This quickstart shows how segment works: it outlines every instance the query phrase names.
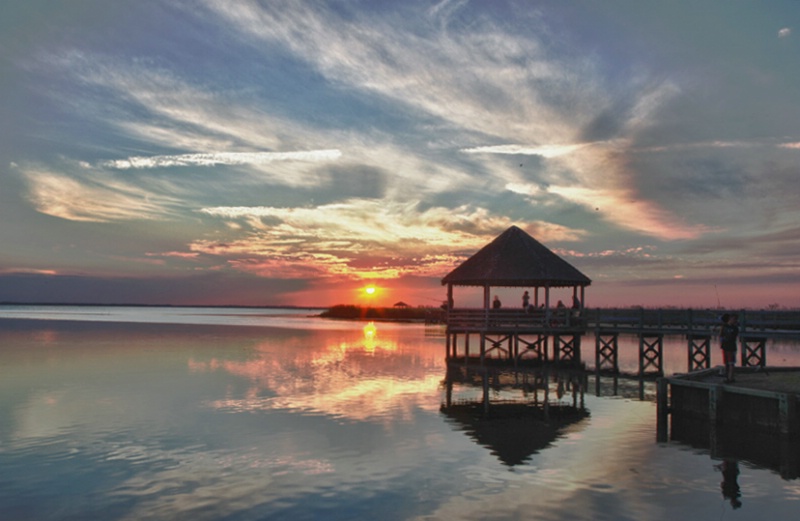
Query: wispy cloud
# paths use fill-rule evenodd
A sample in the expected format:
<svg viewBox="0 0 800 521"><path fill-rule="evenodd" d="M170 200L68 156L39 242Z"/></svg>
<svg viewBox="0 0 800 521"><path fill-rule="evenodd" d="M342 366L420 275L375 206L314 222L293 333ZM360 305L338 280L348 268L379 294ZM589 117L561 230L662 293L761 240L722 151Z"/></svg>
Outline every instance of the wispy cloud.
<svg viewBox="0 0 800 521"><path fill-rule="evenodd" d="M158 219L176 215L174 209L182 204L177 197L157 193L122 181L88 175L81 178L43 168L22 168L22 173L28 185L28 198L32 205L41 213L72 221L95 222L107 222L119 220Z"/></svg>
<svg viewBox="0 0 800 521"><path fill-rule="evenodd" d="M517 155L534 155L549 158L557 157L568 154L588 145L586 144L546 145L532 146L511 144L507 145L484 146L462 149L462 152L473 154L494 154Z"/></svg>
<svg viewBox="0 0 800 521"><path fill-rule="evenodd" d="M572 186L549 186L548 193L554 194L599 213L601 217L624 228L635 230L653 236L669 240L686 239L695 239L709 230L706 226L681 223L679 219L668 212L658 207L654 202L639 199L633 192L621 190L603 190Z"/></svg>
<svg viewBox="0 0 800 521"><path fill-rule="evenodd" d="M168 251L170 252L149 252L145 253L145 256L152 257L160 257L169 258L169 257L185 259L196 259L200 253L192 252Z"/></svg>
<svg viewBox="0 0 800 521"><path fill-rule="evenodd" d="M703 141L680 143L672 143L664 145L643 147L632 147L628 150L633 153L666 152L679 152L685 150L724 149L745 149L761 147L772 148L776 146L788 148L793 148L792 143L781 144L775 145L775 143L756 140L743 141L743 140L734 141L714 140L712 141Z"/></svg>
<svg viewBox="0 0 800 521"><path fill-rule="evenodd" d="M292 121L266 112L263 107L231 90L218 91L211 86L184 78L172 71L141 61L118 61L103 54L68 51L51 58L51 64L85 86L90 86L105 103L99 105L96 98L88 101L84 98L64 98L64 103L75 103L75 110L126 132L131 136L157 146L184 147L196 152L207 153L263 149L281 150L299 148L285 136L313 136L307 128Z"/></svg>
<svg viewBox="0 0 800 521"><path fill-rule="evenodd" d="M416 11L405 12L401 3L395 11L372 18L366 11L348 13L347 17L323 7L287 2L265 5L252 2L227 2L208 0L206 5L232 23L238 33L248 34L257 39L282 45L333 81L376 94L437 117L457 127L515 139L536 135L543 142L565 141L574 134L573 125L560 110L542 99L542 89L560 89L564 92L574 92L579 83L585 100L603 95L590 82L592 66L590 59L555 57L530 29L530 24L546 32L539 18L528 13L526 33L515 34L486 18L475 19L467 31L449 26L447 21L459 4L450 4L448 9L431 9L425 19ZM407 30L409 15L413 15L414 30ZM582 105L570 114L581 114Z"/></svg>
<svg viewBox="0 0 800 521"><path fill-rule="evenodd" d="M23 275L27 274L34 275L57 275L60 273L56 270L48 269L22 268L12 267L10 268L0 268L0 275Z"/></svg>
<svg viewBox="0 0 800 521"><path fill-rule="evenodd" d="M336 160L342 156L341 151L332 149L330 150L319 150L288 152L223 152L152 156L148 157L130 157L126 159L107 161L100 165L104 167L119 169L144 169L164 167L185 166L247 165L262 165L280 161L298 161L311 162Z"/></svg>

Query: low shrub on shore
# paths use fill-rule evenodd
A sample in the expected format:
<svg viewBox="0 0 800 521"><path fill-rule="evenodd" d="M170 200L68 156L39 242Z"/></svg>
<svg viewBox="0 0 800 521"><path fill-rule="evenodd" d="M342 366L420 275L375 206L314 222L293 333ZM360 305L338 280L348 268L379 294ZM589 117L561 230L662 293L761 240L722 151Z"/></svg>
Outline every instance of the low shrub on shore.
<svg viewBox="0 0 800 521"><path fill-rule="evenodd" d="M442 310L438 308L424 307L364 307L353 305L336 305L321 313L322 318L378 320L427 321L436 321L441 320Z"/></svg>

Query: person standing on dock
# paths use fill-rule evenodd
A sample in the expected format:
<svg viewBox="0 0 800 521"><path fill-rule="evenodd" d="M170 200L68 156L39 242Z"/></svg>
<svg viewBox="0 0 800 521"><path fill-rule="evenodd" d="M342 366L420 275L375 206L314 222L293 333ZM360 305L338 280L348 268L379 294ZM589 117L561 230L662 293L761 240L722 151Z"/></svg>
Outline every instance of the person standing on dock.
<svg viewBox="0 0 800 521"><path fill-rule="evenodd" d="M529 293L526 289L523 294L522 299L522 306L525 311L529 311L528 310L530 303L530 298Z"/></svg>
<svg viewBox="0 0 800 521"><path fill-rule="evenodd" d="M725 367L725 382L730 383L735 381L734 375L734 371L737 348L737 340L739 332L738 323L738 316L734 314L726 314L722 315L722 326L720 336L721 344L721 348L723 352L723 359Z"/></svg>

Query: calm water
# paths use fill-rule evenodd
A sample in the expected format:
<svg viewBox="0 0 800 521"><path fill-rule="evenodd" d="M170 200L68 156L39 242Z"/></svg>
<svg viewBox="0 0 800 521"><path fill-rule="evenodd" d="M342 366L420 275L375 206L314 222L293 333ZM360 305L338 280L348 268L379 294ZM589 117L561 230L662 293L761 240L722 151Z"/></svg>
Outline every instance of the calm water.
<svg viewBox="0 0 800 521"><path fill-rule="evenodd" d="M4 520L182 520L343 519L419 520L596 519L664 520L685 519L797 519L800 514L800 479L783 479L778 471L729 453L727 459L675 442L655 443L655 404L639 400L620 383L619 396L611 396L606 382L601 396L595 396L593 380L583 398L583 415L560 423L561 418L497 417L490 421L441 410L446 401L443 330L419 325L324 321L297 310L0 307L0 518ZM768 361L800 366L797 345L770 345ZM451 399L460 406L481 400L482 387L454 384ZM497 405L533 400L517 391L498 388L488 391ZM684 347L667 348L667 369L685 371ZM574 404L574 394L553 384L552 410ZM739 509L723 496L723 469L738 488ZM526 450L516 465L502 459L505 449ZM636 367L631 356L622 362Z"/></svg>

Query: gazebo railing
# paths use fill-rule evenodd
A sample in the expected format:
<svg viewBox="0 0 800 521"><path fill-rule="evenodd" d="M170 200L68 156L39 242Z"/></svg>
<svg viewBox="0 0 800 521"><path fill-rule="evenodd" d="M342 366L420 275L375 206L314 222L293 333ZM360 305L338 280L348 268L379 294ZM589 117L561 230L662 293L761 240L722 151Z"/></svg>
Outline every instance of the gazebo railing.
<svg viewBox="0 0 800 521"><path fill-rule="evenodd" d="M540 308L527 311L520 309L450 309L447 313L447 327L452 330L515 330L527 328L536 328L551 329L577 327L583 325L584 321L577 310L566 308L544 309Z"/></svg>

